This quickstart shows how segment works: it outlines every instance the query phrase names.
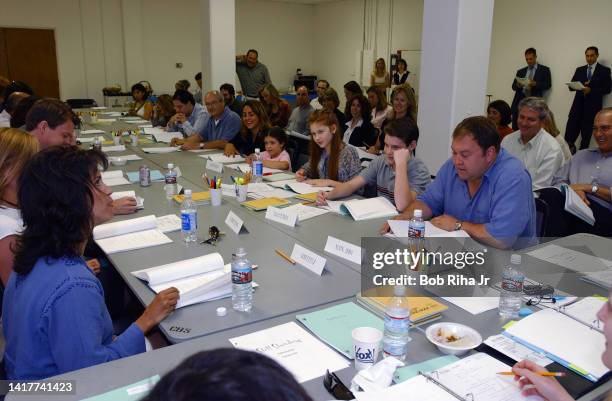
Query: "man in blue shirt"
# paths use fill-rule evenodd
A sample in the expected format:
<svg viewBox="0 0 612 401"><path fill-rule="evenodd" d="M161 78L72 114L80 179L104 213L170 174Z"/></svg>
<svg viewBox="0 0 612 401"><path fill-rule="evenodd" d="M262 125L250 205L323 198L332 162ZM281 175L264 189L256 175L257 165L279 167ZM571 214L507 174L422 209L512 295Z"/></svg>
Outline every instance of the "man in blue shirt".
<svg viewBox="0 0 612 401"><path fill-rule="evenodd" d="M192 94L186 90L178 89L173 96L173 102L175 113L170 119L165 130L174 132L177 131L181 132L183 135L188 136L202 131L208 119L208 115L200 103L196 103Z"/></svg>
<svg viewBox="0 0 612 401"><path fill-rule="evenodd" d="M201 131L193 134L184 140L174 138L171 143L172 146L181 145L182 149L186 150L195 149L224 149L226 143L232 140L236 134L240 131L241 125L241 120L238 115L225 106L223 95L218 91L211 91L206 93L204 100L206 107L210 117Z"/></svg>
<svg viewBox="0 0 612 401"><path fill-rule="evenodd" d="M437 227L448 231L464 230L472 237L493 247L504 249L512 248L517 249L536 243L536 218L535 205L531 188L531 179L523 163L500 147L500 138L495 126L484 117L469 117L462 121L454 130L452 144L452 157L440 169L435 179L427 188L397 219L411 219L414 209L422 209L424 219L431 219L431 223ZM386 225L382 231L389 230Z"/></svg>

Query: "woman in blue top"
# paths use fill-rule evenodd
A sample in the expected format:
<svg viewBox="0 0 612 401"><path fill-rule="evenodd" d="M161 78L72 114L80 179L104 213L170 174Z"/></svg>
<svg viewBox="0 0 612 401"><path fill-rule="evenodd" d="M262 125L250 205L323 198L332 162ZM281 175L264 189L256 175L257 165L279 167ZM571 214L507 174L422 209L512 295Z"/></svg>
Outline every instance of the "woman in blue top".
<svg viewBox="0 0 612 401"><path fill-rule="evenodd" d="M39 379L136 354L145 351L144 334L160 322L174 309L178 299L178 291L173 288L158 294L139 319L120 335L115 337L110 316L104 302L104 295L101 284L84 262L82 254L93 227L112 218L113 210L109 189L101 180L98 164L107 165L107 160L101 153L71 147L67 148L53 147L36 154L24 168L19 179L18 202L20 206L25 229L17 241L14 266L5 291L2 318L6 343L4 359L8 379Z"/></svg>

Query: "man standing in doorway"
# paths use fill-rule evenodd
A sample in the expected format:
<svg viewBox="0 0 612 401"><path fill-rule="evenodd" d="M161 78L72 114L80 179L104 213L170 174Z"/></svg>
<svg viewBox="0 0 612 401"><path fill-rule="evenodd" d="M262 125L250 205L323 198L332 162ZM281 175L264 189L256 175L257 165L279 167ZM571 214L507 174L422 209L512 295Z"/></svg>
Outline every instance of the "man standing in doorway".
<svg viewBox="0 0 612 401"><path fill-rule="evenodd" d="M586 65L577 68L571 80L573 82L580 82L585 88L577 90L569 114L565 134L565 139L569 146L572 153L576 152L575 140L581 135L580 149L588 148L590 143L595 115L602 109L603 100L603 96L611 92L612 81L610 68L598 63L598 48L594 46L590 46L585 50Z"/></svg>
<svg viewBox="0 0 612 401"><path fill-rule="evenodd" d="M242 88L243 94L249 98L257 99L260 89L267 84L271 84L270 76L267 67L263 64L258 62L258 52L254 49L249 49L246 55L236 55L236 71Z"/></svg>
<svg viewBox="0 0 612 401"><path fill-rule="evenodd" d="M551 73L548 67L537 63L537 54L535 48L528 48L525 52L525 58L527 66L518 70L513 81L512 88L515 92L511 107L512 117L512 127L515 132L518 128L517 120L518 118L518 106L521 100L527 97L543 97L544 92L551 88Z"/></svg>

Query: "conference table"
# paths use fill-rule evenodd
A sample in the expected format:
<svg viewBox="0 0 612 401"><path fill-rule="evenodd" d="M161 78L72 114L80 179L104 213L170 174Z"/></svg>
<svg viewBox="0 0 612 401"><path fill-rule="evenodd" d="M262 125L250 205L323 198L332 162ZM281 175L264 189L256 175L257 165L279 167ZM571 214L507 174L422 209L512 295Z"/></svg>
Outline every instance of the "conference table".
<svg viewBox="0 0 612 401"><path fill-rule="evenodd" d="M356 222L347 216L329 213L304 221L293 227L273 222L265 218L265 212L252 211L240 205L235 198L224 196L221 206L198 205L199 242L187 245L182 241L180 231L168 233L173 243L164 245L107 255L109 259L129 288L145 307L155 296L145 283L130 273L138 270L216 252L228 263L237 247L245 247L249 260L258 265L252 277L258 285L254 292L253 310L248 314L232 311L230 298L196 304L176 310L159 325L161 332L173 345L134 356L60 375L50 379L74 380L77 393L61 395L62 400L79 400L107 392L167 372L187 357L199 351L232 346L228 339L294 321L296 314L316 311L347 302L355 302L355 295L361 290L362 278L361 265L324 251L329 236L360 246L363 237L379 237L379 229L385 218ZM183 188L201 192L206 189L202 177L202 172L223 177L223 183L230 183L230 176L240 176L239 172L225 166L222 173L207 172L205 159L200 156L216 152L176 152L164 154L149 154L142 151L143 147L166 146L162 144L141 144L135 146L126 145L126 151L109 153L109 157L131 154L139 155L144 160L130 161L124 167L111 166L126 172L136 171L143 164L163 172L169 162L180 167L182 174L178 181ZM600 294L606 290L576 278L576 273L549 262L525 255L523 264L529 266L528 276L535 280L549 280L554 272L556 288L571 294ZM132 215L116 216L117 221L153 214L159 216L179 213L179 204L166 198L163 182L155 182L147 188L136 184L113 187L116 191L133 190L144 199L144 209ZM449 307L442 315L442 320L460 322L477 330L485 338L499 333L507 320L500 317L496 309L474 315L450 303L442 301ZM587 242L592 253L612 261L612 240L579 234L533 247L534 249L553 244L583 252ZM582 400L594 399L612 389L612 384L606 379L594 384L555 363L554 369L571 372L562 382L571 393ZM327 259L324 272L320 276L298 265L292 265L274 252L279 248L289 255L296 243ZM424 336L425 325L412 329L406 364L418 363L442 355ZM302 383L314 400L334 399L323 387L321 377ZM243 220L248 232L236 234L223 223L230 211ZM225 233L215 246L198 243L207 237L208 227L214 225ZM135 127L120 120L108 125L85 126L104 130L106 138L111 130L126 129ZM347 385L356 372L352 365L336 373ZM511 365L510 359L483 344L476 349L486 352ZM41 396L9 395L6 399L37 400ZM227 307L228 315L220 317L215 314L218 307Z"/></svg>

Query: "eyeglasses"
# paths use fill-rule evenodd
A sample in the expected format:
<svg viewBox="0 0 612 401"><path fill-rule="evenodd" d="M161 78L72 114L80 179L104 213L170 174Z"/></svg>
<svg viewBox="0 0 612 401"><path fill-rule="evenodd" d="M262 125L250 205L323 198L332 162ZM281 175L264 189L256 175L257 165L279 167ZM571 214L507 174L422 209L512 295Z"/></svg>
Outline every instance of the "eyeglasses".
<svg viewBox="0 0 612 401"><path fill-rule="evenodd" d="M210 238L206 240L201 242L200 244L207 244L211 245L216 246L216 242L221 238L219 237L223 235L226 233L220 232L220 230L215 226L210 226L208 231L209 237Z"/></svg>
<svg viewBox="0 0 612 401"><path fill-rule="evenodd" d="M356 399L354 395L338 377L335 373L331 373L327 369L324 379L324 386L328 392L334 396L338 400L351 400Z"/></svg>

